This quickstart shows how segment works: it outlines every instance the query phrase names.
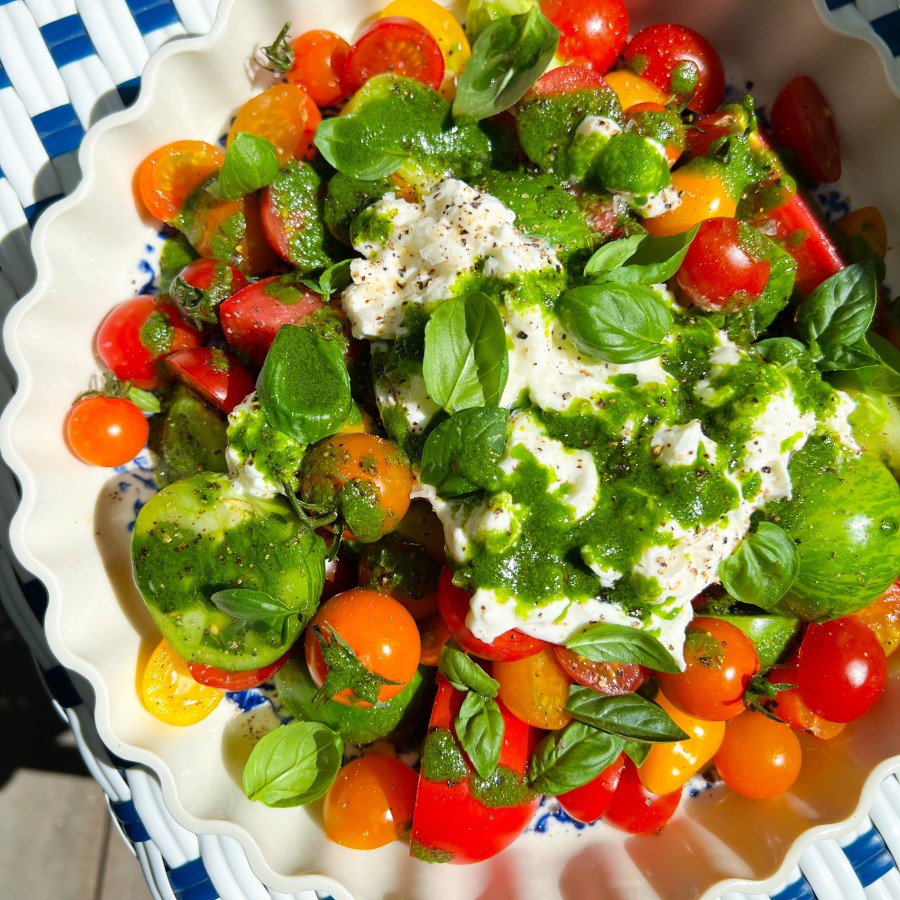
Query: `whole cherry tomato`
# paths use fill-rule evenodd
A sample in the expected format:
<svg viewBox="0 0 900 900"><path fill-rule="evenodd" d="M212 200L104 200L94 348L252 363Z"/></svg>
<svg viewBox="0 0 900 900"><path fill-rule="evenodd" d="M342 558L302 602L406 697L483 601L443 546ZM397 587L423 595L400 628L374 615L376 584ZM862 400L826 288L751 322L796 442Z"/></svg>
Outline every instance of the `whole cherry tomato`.
<svg viewBox="0 0 900 900"><path fill-rule="evenodd" d="M65 423L65 436L70 449L81 460L92 465L110 467L124 465L137 456L147 443L149 428L146 416L135 404L126 399L96 395L83 398L75 402L68 412Z"/></svg>
<svg viewBox="0 0 900 900"><path fill-rule="evenodd" d="M633 761L625 757L617 787L601 820L632 834L653 834L659 832L669 821L679 805L682 793L680 789L661 795L654 794L643 785L638 775L638 771Z"/></svg>
<svg viewBox="0 0 900 900"><path fill-rule="evenodd" d="M344 75L351 46L340 36L330 31L320 29L306 32L294 40L291 45L294 56L292 68L285 74L288 82L300 85L318 106L325 107L339 103L345 99L348 93Z"/></svg>
<svg viewBox="0 0 900 900"><path fill-rule="evenodd" d="M540 7L542 12L561 33L557 53L562 60L594 70L601 74L608 72L621 54L627 41L629 26L628 12L624 0L585 0L575 3L564 0L541 0Z"/></svg>

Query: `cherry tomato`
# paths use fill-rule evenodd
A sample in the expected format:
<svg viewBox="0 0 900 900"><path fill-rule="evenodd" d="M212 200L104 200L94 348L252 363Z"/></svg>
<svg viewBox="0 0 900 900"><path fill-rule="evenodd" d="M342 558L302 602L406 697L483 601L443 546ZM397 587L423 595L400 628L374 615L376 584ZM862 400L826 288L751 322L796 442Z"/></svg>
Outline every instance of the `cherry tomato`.
<svg viewBox="0 0 900 900"><path fill-rule="evenodd" d="M661 795L654 794L645 787L638 775L638 771L632 759L625 757L618 784L611 800L602 818L605 822L632 834L656 834L669 822L680 802L682 793L680 789Z"/></svg>
<svg viewBox="0 0 900 900"><path fill-rule="evenodd" d="M737 203L727 190L724 183L710 165L695 165L694 160L674 170L671 176L672 186L681 193L681 204L661 215L643 220L644 227L652 236L668 236L686 231L703 220L715 217L734 217L737 210Z"/></svg>
<svg viewBox="0 0 900 900"><path fill-rule="evenodd" d="M140 164L137 176L137 185L142 202L151 215L164 222L174 224L178 213L188 196L210 176L220 169L224 161L224 154L217 147L202 141L186 140L171 143L157 149Z"/></svg>
<svg viewBox="0 0 900 900"><path fill-rule="evenodd" d="M269 665L255 669L242 671L232 671L197 663L188 663L188 669L194 680L201 684L232 692L246 690L260 685L272 679L277 671L284 665L290 656L290 650L284 656Z"/></svg>
<svg viewBox="0 0 900 900"><path fill-rule="evenodd" d="M202 333L185 321L174 305L157 302L153 297L139 296L119 304L106 316L97 333L95 344L97 354L117 379L144 390L155 390L160 384L157 361L171 352L198 347L202 340Z"/></svg>
<svg viewBox="0 0 900 900"><path fill-rule="evenodd" d="M181 270L169 287L169 295L174 299L182 314L200 328L206 325L215 325L219 323L218 308L222 301L247 285L247 279L236 267L226 262L207 258L199 258L191 262Z"/></svg>
<svg viewBox="0 0 900 900"><path fill-rule="evenodd" d="M661 107L665 107L668 100L668 95L646 79L626 69L610 71L604 76L607 84L616 92L623 110L627 111L634 106L645 103L654 103Z"/></svg>
<svg viewBox="0 0 900 900"><path fill-rule="evenodd" d="M322 629L327 644L331 641L326 624L346 643L367 670L394 684L383 684L378 693L378 701L385 701L401 692L417 670L420 653L420 638L415 622L402 605L388 595L361 588L355 588L334 596L322 603L306 630L305 655L311 675L318 688L324 684L328 671L315 629ZM370 703L360 698L351 687L346 687L333 695L332 699L350 706L369 707Z"/></svg>
<svg viewBox="0 0 900 900"><path fill-rule="evenodd" d="M686 131L686 149L693 157L708 157L714 143L728 137L735 137L744 133L748 125L746 112L741 106L730 105L721 110L696 117Z"/></svg>
<svg viewBox="0 0 900 900"><path fill-rule="evenodd" d="M516 629L512 629L502 634L489 643L482 641L473 634L465 624L469 612L471 595L452 584L453 573L449 567L444 567L439 580L438 591L438 608L452 635L467 652L484 659L506 662L523 659L538 653L546 646L546 642L531 637Z"/></svg>
<svg viewBox="0 0 900 900"><path fill-rule="evenodd" d="M795 730L810 734L822 740L832 739L842 732L846 726L842 723L830 722L812 711L804 701L798 688L780 690L774 699L765 702L766 709ZM796 652L785 664L776 666L767 673L766 680L773 684L798 685Z"/></svg>
<svg viewBox="0 0 900 900"><path fill-rule="evenodd" d="M349 92L344 85L344 72L350 49L348 42L333 32L319 29L306 32L294 40L291 45L294 55L293 67L285 74L288 82L301 86L319 107L331 106L345 100Z"/></svg>
<svg viewBox="0 0 900 900"><path fill-rule="evenodd" d="M628 40L629 18L624 0L582 0L576 4L569 0L540 0L541 12L559 29L560 37L557 53L562 60L596 70L601 74L608 72L621 54Z"/></svg>
<svg viewBox="0 0 900 900"><path fill-rule="evenodd" d="M886 656L890 656L900 645L900 579L897 579L881 597L868 606L854 614L871 628L878 637Z"/></svg>
<svg viewBox="0 0 900 900"><path fill-rule="evenodd" d="M596 777L585 785L560 795L556 798L562 808L571 818L584 823L592 823L601 817L608 807L619 783L626 757L622 754Z"/></svg>
<svg viewBox="0 0 900 900"><path fill-rule="evenodd" d="M763 799L777 796L790 788L799 774L802 760L802 750L796 734L787 724L773 720L759 712L747 711L728 722L722 743L714 758L715 765L724 782L735 792L751 798Z"/></svg>
<svg viewBox="0 0 900 900"><path fill-rule="evenodd" d="M833 722L847 722L857 719L871 708L884 691L887 675L886 657L876 633L864 622L855 616L847 616L820 624L810 624L800 646L797 669L798 687L803 699L814 712Z"/></svg>
<svg viewBox="0 0 900 900"><path fill-rule="evenodd" d="M785 158L795 161L803 174L815 182L828 183L837 181L841 175L841 163L839 137L832 110L815 82L807 76L797 76L784 87L775 99L770 112L770 128L776 143L787 151Z"/></svg>
<svg viewBox="0 0 900 900"><path fill-rule="evenodd" d="M149 428L145 415L135 404L126 399L94 395L76 401L68 412L65 423L65 436L70 449L80 459L88 464L105 467L113 467L126 464L139 454L147 443Z"/></svg>
<svg viewBox="0 0 900 900"><path fill-rule="evenodd" d="M449 629L440 613L436 612L423 619L417 620L421 643L420 661L421 665L435 666L439 665L440 652L451 636Z"/></svg>
<svg viewBox="0 0 900 900"><path fill-rule="evenodd" d="M742 225L734 218L713 218L702 221L676 275L677 283L688 300L694 305L707 310L730 312L740 309L759 299L766 287L771 269L769 260L755 258L753 248L745 238Z"/></svg>
<svg viewBox="0 0 900 900"><path fill-rule="evenodd" d="M400 759L377 755L369 755L352 760L342 767L324 799L323 813L325 834L332 841L343 846L361 850L374 849L388 844L410 829L412 821L418 777L414 770Z"/></svg>
<svg viewBox="0 0 900 900"><path fill-rule="evenodd" d="M659 24L643 29L626 46L624 56L629 68L667 93L687 102L688 108L699 113L712 113L723 101L725 84L723 64L714 47L701 35L688 27L676 24Z"/></svg>
<svg viewBox="0 0 900 900"><path fill-rule="evenodd" d="M549 645L539 652L524 659L507 662L496 662L493 666L493 676L499 683L499 696L512 714L529 724L542 729L551 730L563 728L572 718L564 709L568 701L568 692L572 681L557 660Z"/></svg>
<svg viewBox="0 0 900 900"><path fill-rule="evenodd" d="M593 70L580 65L565 65L550 70L540 77L529 91L527 96L551 96L572 91L604 87L606 81L603 76Z"/></svg>
<svg viewBox="0 0 900 900"><path fill-rule="evenodd" d="M667 162L670 169L680 158L685 148L685 130L680 115L676 112L657 102L634 102L625 112L626 130L657 140L664 148Z"/></svg>
<svg viewBox="0 0 900 900"><path fill-rule="evenodd" d="M561 645L552 645L553 651L559 664L574 681L595 691L608 695L621 695L632 692L642 685L649 676L649 670L637 664L631 663L597 662L581 656Z"/></svg>
<svg viewBox="0 0 900 900"><path fill-rule="evenodd" d="M301 473L301 494L304 502L323 509L336 509L342 517L347 528L358 541L371 542L394 530L409 508L412 477L409 465L399 448L391 442L374 435L359 432L335 435L319 444L304 457Z"/></svg>
<svg viewBox="0 0 900 900"><path fill-rule="evenodd" d="M875 254L883 259L888 251L888 241L887 228L883 215L877 207L869 206L859 208L847 213L834 223L835 229L847 239L860 239L867 244Z"/></svg>
<svg viewBox="0 0 900 900"><path fill-rule="evenodd" d="M358 580L360 586L386 593L402 604L417 621L434 614L437 610L437 588L441 564L432 558L422 545L394 540L389 540L363 546L359 555Z"/></svg>
<svg viewBox="0 0 900 900"><path fill-rule="evenodd" d="M399 15L376 20L365 27L351 47L345 72L346 83L353 94L374 75L388 73L414 78L436 90L440 89L444 76L444 58L438 43L423 26L411 19Z"/></svg>
<svg viewBox="0 0 900 900"><path fill-rule="evenodd" d="M302 158L309 149L321 116L317 106L303 88L296 84L278 83L250 99L240 108L229 132L227 143L231 143L237 133L246 132L268 140L274 145L281 165L293 157Z"/></svg>
<svg viewBox="0 0 900 900"><path fill-rule="evenodd" d="M255 380L252 374L238 361L223 351L208 346L174 352L165 359L167 368L180 380L225 413L229 413L255 389Z"/></svg>
<svg viewBox="0 0 900 900"><path fill-rule="evenodd" d="M192 677L187 664L172 648L164 638L156 647L148 659L141 676L141 697L144 707L157 718L168 724L182 726L193 725L207 717L219 704L225 695L225 691L199 683Z"/></svg>

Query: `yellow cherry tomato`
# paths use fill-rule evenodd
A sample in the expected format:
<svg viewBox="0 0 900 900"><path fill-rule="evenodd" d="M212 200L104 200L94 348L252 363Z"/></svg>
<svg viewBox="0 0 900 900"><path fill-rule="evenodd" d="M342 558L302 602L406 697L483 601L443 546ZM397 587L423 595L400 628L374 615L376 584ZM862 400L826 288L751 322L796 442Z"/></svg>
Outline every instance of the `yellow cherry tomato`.
<svg viewBox="0 0 900 900"><path fill-rule="evenodd" d="M218 705L225 696L224 690L201 684L193 679L186 663L172 648L166 640L162 640L151 654L144 669L141 681L142 701L146 709L164 723L181 726L192 725L207 717Z"/></svg>
<svg viewBox="0 0 900 900"><path fill-rule="evenodd" d="M867 243L876 254L884 259L888 248L887 228L883 216L875 206L869 206L850 211L835 223L835 227L839 233L851 239L857 238Z"/></svg>
<svg viewBox="0 0 900 900"><path fill-rule="evenodd" d="M686 231L705 219L720 217L733 218L737 210L737 201L731 197L722 181L707 164L698 166L689 164L672 172L671 178L673 187L681 193L681 203L676 207L654 218L647 218L642 222L651 235L659 237L672 235Z"/></svg>
<svg viewBox="0 0 900 900"><path fill-rule="evenodd" d="M660 691L655 700L690 737L679 742L654 744L638 773L642 784L650 791L657 794L665 794L678 790L710 761L718 750L725 736L725 721L708 721L687 714L678 709Z"/></svg>
<svg viewBox="0 0 900 900"><path fill-rule="evenodd" d="M553 730L561 728L571 720L571 716L564 711L572 681L559 664L551 649L545 648L534 656L511 662L495 662L493 666L493 677L500 683L499 696L511 713L524 722L543 729Z"/></svg>
<svg viewBox="0 0 900 900"><path fill-rule="evenodd" d="M609 72L603 77L617 95L623 110L640 103L655 103L665 106L669 100L667 94L642 77L628 70L619 70Z"/></svg>

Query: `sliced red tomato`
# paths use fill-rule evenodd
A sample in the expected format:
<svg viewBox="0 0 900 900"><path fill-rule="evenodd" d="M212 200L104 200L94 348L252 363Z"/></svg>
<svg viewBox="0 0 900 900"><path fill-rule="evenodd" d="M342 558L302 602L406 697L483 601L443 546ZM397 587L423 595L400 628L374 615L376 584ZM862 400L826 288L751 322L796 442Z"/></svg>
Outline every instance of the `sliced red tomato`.
<svg viewBox="0 0 900 900"><path fill-rule="evenodd" d="M478 799L473 784L475 773L469 762L465 760L466 774L460 781L444 778L432 781L424 774L427 770L427 746L420 773L411 835L413 854L423 859L467 863L479 862L495 855L508 846L524 831L538 806L540 797L529 792L522 783L531 753L536 743L538 732L513 716L498 702L504 723L504 736L498 767L501 777L518 780L519 785L510 785L509 795L521 798L520 802L504 806L487 806ZM456 744L454 724L465 695L451 686L440 673L437 677L437 693L429 725L429 735L440 729Z"/></svg>
<svg viewBox="0 0 900 900"><path fill-rule="evenodd" d="M277 671L281 668L291 655L291 650L283 656L268 666L251 670L239 671L230 671L212 666L195 663L188 663L188 669L194 680L201 684L222 689L228 691L240 691L259 686L272 679Z"/></svg>
<svg viewBox="0 0 900 900"><path fill-rule="evenodd" d="M512 629L502 634L491 643L486 643L475 636L465 624L469 610L470 594L452 584L452 571L446 565L441 572L438 588L438 609L452 635L463 648L470 653L484 659L507 662L523 659L538 653L547 646L546 642L531 637L516 629Z"/></svg>
<svg viewBox="0 0 900 900"><path fill-rule="evenodd" d="M248 369L233 357L221 350L208 347L200 347L181 351L166 357L166 366L176 377L225 413L229 413L255 389L255 379Z"/></svg>
<svg viewBox="0 0 900 900"><path fill-rule="evenodd" d="M173 281L168 291L184 315L201 327L205 324L212 325L218 323L218 306L226 298L247 285L247 279L239 269L229 263L209 258L199 258L189 263Z"/></svg>
<svg viewBox="0 0 900 900"><path fill-rule="evenodd" d="M606 822L630 833L643 835L657 833L668 823L679 805L682 793L681 789L660 795L650 792L643 784L638 775L638 771L633 761L626 757L616 790L602 818Z"/></svg>
<svg viewBox="0 0 900 900"><path fill-rule="evenodd" d="M606 87L606 82L602 75L582 65L564 65L551 70L540 77L529 91L529 96L549 96L572 91L602 87Z"/></svg>
<svg viewBox="0 0 900 900"><path fill-rule="evenodd" d="M803 174L815 182L828 183L837 181L841 175L841 161L839 137L832 110L817 84L808 76L798 76L789 82L778 95L770 110L770 126L772 135L779 146L787 151Z"/></svg>
<svg viewBox="0 0 900 900"><path fill-rule="evenodd" d="M743 134L747 126L746 114L742 107L730 105L719 111L698 116L694 120L686 130L685 134L687 151L691 156L702 157L708 155L714 143L726 137L735 137Z"/></svg>
<svg viewBox="0 0 900 900"><path fill-rule="evenodd" d="M642 685L650 675L649 670L639 664L629 663L600 662L591 660L579 655L562 645L553 645L553 650L560 665L573 680L595 691L608 695L621 695L632 692Z"/></svg>
<svg viewBox="0 0 900 900"><path fill-rule="evenodd" d="M139 296L119 304L106 316L97 333L95 344L97 354L119 381L132 383L135 387L145 390L155 390L160 383L157 361L174 351L198 347L202 340L202 333L185 321L174 305L158 303L154 297Z"/></svg>
<svg viewBox="0 0 900 900"><path fill-rule="evenodd" d="M560 37L557 53L562 60L592 69L602 74L610 70L626 45L629 28L629 18L624 0L581 0L577 3L570 0L541 0L540 6L542 13L559 29Z"/></svg>
<svg viewBox="0 0 900 900"><path fill-rule="evenodd" d="M437 42L423 26L411 19L399 15L376 20L365 27L351 47L344 74L346 86L352 94L376 74L391 73L417 79L435 90L439 90L443 81L445 65L443 55Z"/></svg>
<svg viewBox="0 0 900 900"><path fill-rule="evenodd" d="M351 46L341 37L333 32L320 29L306 32L294 40L291 46L294 53L294 64L285 76L290 83L300 85L318 106L323 107L334 105L344 100L348 93L345 83L344 74Z"/></svg>
<svg viewBox="0 0 900 900"><path fill-rule="evenodd" d="M561 807L571 818L587 824L597 821L607 809L618 786L626 757L622 754L596 777L585 785L557 796L557 800Z"/></svg>

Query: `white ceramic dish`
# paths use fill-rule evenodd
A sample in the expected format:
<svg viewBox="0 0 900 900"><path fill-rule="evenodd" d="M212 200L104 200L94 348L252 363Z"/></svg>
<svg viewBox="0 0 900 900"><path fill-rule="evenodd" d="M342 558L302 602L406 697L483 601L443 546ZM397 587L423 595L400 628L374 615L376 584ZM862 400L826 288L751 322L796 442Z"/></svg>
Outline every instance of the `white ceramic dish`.
<svg viewBox="0 0 900 900"><path fill-rule="evenodd" d="M209 37L168 46L149 64L137 106L105 121L87 136L80 154L85 177L78 191L42 216L34 235L39 283L6 320L5 343L21 380L18 393L3 417L2 451L23 484L23 501L12 528L12 549L49 588L48 639L60 662L86 677L95 690L97 729L112 752L149 766L158 776L173 816L194 832L230 834L241 842L257 875L270 888L288 893L315 887L339 897L472 897L595 896L600 884L606 897L711 897L728 890L759 891L783 881L806 845L849 829L867 809L882 777L900 767L900 672L895 665L885 697L869 716L830 743L808 744L803 774L789 796L759 804L716 790L685 801L677 817L657 838L633 838L602 826L580 830L552 823L547 833L528 832L512 849L480 867L428 866L409 858L401 843L368 853L349 851L325 841L315 808L274 810L246 800L238 782L241 763L249 748L247 719L226 703L200 725L181 730L161 723L144 711L135 688L139 658L157 636L130 579L127 526L148 480L139 468L125 475L83 466L65 449L61 427L68 405L98 369L91 350L93 332L107 309L131 295L147 278L140 262L158 243L153 227L136 212L130 188L135 167L150 149L177 138L217 139L233 111L254 89L254 75L245 63L260 42L268 42L288 19L296 34L310 27L328 27L350 38L360 22L382 5L378 0L332 0L326 7L307 0L229 0ZM831 32L808 0L695 0L679 4L657 0L631 0L633 27L674 18L705 33L722 52L732 85L749 83L764 105L792 75L813 75L832 102L843 138L845 177L833 199L880 205L893 235L900 233L900 103L889 89L874 49ZM900 284L900 254L892 247L888 259L889 283Z"/></svg>

